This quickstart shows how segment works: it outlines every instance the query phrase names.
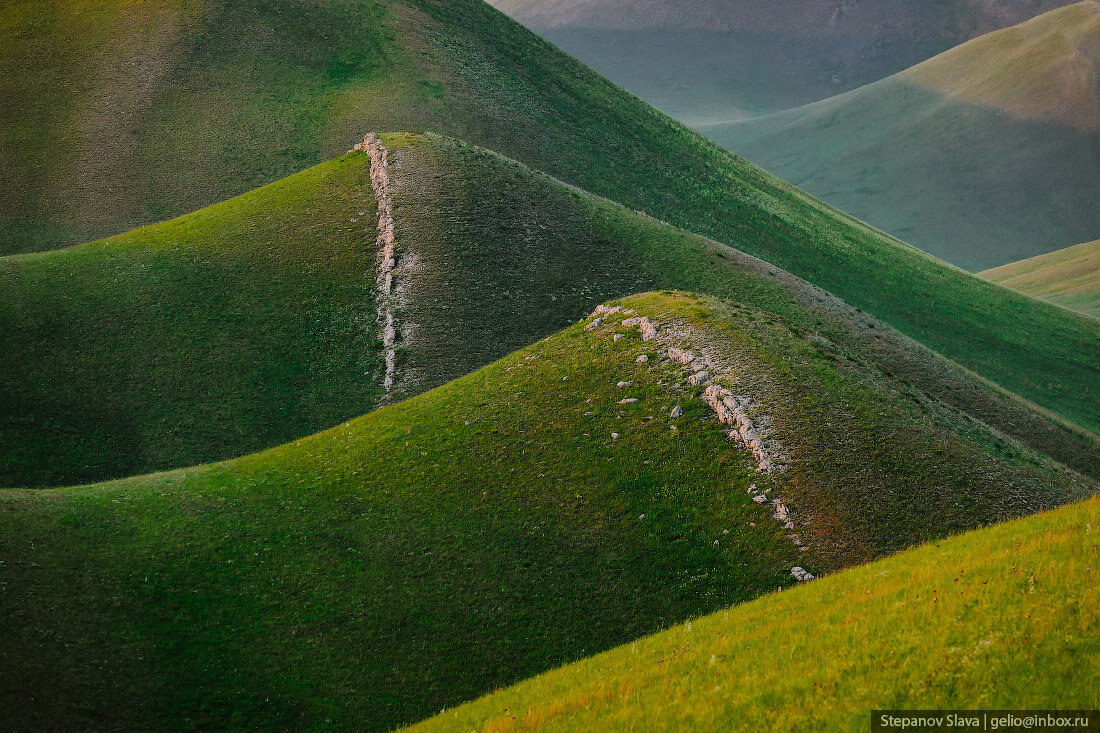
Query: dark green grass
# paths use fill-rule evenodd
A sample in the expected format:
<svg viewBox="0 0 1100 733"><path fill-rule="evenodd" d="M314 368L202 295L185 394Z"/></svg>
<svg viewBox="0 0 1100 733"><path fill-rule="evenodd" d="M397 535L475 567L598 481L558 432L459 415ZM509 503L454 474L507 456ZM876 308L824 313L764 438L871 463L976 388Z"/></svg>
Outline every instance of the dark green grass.
<svg viewBox="0 0 1100 733"><path fill-rule="evenodd" d="M1100 554L1095 538L1100 524L1100 501L1095 500L929 545L789 591L723 611L552 672L433 718L415 730L463 731L696 729L703 730L868 730L875 710L1091 710L1100 704L1099 634Z"/></svg>
<svg viewBox="0 0 1100 733"><path fill-rule="evenodd" d="M110 239L57 252L0 258L0 485L38 486L78 483L240 455L300 437L371 409L381 396L373 294L375 206L360 154L315 168L258 191L169 222Z"/></svg>
<svg viewBox="0 0 1100 733"><path fill-rule="evenodd" d="M1100 338L1095 324L977 281L800 193L643 104L481 2L413 0L380 3L334 0L314 4L228 3L195 11L167 1L162 12L180 17L178 40L153 56L165 72L127 116L117 115L118 104L88 109L67 85L44 85L46 97L13 87L2 93L16 130L34 129L32 110L47 108L56 120L38 144L43 151L3 165L1 215L22 230L112 231L197 208L344 151L367 130L432 129L495 149L576 185L763 258L830 291L970 369L1092 431L1100 429ZM46 76L65 78L72 65L55 52L71 24L42 25L34 6L17 6L29 25L17 38L35 40L37 57L13 43L10 64L36 63ZM110 3L95 7L97 27L118 27L121 40L127 39L125 15ZM112 77L111 89L139 88L120 71ZM113 58L107 41L87 52L93 58ZM54 140L82 154L67 164ZM9 252L24 245L8 236ZM100 89L93 77L84 86Z"/></svg>
<svg viewBox="0 0 1100 733"><path fill-rule="evenodd" d="M16 729L108 727L312 728L389 729L523 678L669 625L790 584L789 568L798 563L816 572L837 562L828 552L798 553L766 510L750 501L745 487L763 480L690 390L675 386L677 369L657 364L658 352L633 330L622 341L575 327L439 389L277 449L224 463L72 489L0 492L0 616L9 622L0 646L0 701ZM956 525L959 516L939 501L961 480L973 492L964 525L1017 513L1016 496L1058 503L1091 489L1091 484L1023 454L992 461L982 441L965 438L965 423L909 406L904 389L835 363L827 351L766 312L671 295L648 295L626 301L666 323L693 322L711 347L736 352L745 388L772 410L781 436L805 445L806 472L774 480L807 526L829 532L828 493L860 480L817 452L832 436L819 418L798 422L815 405L852 427L850 459L867 463L865 491L895 470L921 480L889 486L913 520L886 543L939 534ZM863 531L847 515L837 513L834 531ZM687 410L673 433L666 415L679 402ZM649 367L634 363L639 350L653 355ZM624 393L641 398L637 404L618 405ZM869 523L894 520L871 512Z"/></svg>

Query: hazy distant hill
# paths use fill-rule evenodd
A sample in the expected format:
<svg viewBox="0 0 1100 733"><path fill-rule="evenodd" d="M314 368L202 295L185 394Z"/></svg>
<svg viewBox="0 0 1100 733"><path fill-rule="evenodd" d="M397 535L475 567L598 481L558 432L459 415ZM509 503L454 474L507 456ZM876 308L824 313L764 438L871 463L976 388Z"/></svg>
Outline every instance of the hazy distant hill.
<svg viewBox="0 0 1100 733"><path fill-rule="evenodd" d="M1100 318L1100 239L1006 265L979 273L982 277L1033 296Z"/></svg>
<svg viewBox="0 0 1100 733"><path fill-rule="evenodd" d="M1086 2L1050 12L1020 25L983 36L892 77L837 97L760 119L703 128L709 136L824 200L933 254L973 272L1094 239L1100 228L1100 211L1095 197L1100 188L1100 3Z"/></svg>
<svg viewBox="0 0 1100 733"><path fill-rule="evenodd" d="M1023 21L1048 10L1070 3L1066 0L948 0L933 3L902 0L734 0L722 3L716 0L643 0L490 0L493 4L629 90L677 118L694 125L764 114L806 104L886 77L978 35Z"/></svg>

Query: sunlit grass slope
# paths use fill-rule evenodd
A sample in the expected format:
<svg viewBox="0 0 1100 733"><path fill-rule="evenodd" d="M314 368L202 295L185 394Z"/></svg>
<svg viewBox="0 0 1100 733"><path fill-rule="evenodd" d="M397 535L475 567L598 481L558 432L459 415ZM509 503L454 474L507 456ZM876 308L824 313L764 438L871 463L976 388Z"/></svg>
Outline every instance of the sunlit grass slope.
<svg viewBox="0 0 1100 733"><path fill-rule="evenodd" d="M1096 490L1097 486L1027 451L998 446L997 436L953 412L915 403L905 383L841 358L824 339L766 311L668 293L637 296L622 302L660 321L665 336L736 365L737 390L753 397L793 456L790 472L762 477L748 453L731 442L680 368L660 359L663 347L616 323L591 332L578 324L453 383L309 438L230 462L76 488L0 492L0 617L7 621L0 645L0 704L10 725L26 729L211 727L388 729L630 639L793 583L789 569L797 564L815 573L924 538L1073 499ZM766 485L785 500L810 550L800 553L768 509L751 500L750 485ZM668 418L677 403L684 417Z"/></svg>
<svg viewBox="0 0 1100 733"><path fill-rule="evenodd" d="M1100 3L1086 2L1055 10L1020 25L980 37L885 80L833 98L760 119L704 128L714 139L830 203L922 249L974 272L1094 239L1100 228L1100 210L1092 203L1100 178Z"/></svg>
<svg viewBox="0 0 1100 733"><path fill-rule="evenodd" d="M764 258L872 313L946 356L1089 429L1100 430L1100 399L1094 328L1022 304L802 194L662 115L569 58L480 0L298 3L228 1L200 6L170 0L137 9L114 0L65 10L43 0L5 7L2 25L6 85L0 93L4 158L0 191L7 251L53 247L189 211L342 153L367 130L430 129L479 143L591 191Z"/></svg>
<svg viewBox="0 0 1100 733"><path fill-rule="evenodd" d="M704 730L869 729L874 709L1095 709L1100 703L1100 633L1099 549L1100 501L1094 500L956 537L716 613L544 675L433 718L415 729L450 731L700 729Z"/></svg>
<svg viewBox="0 0 1100 733"><path fill-rule="evenodd" d="M60 251L0 258L0 486L55 485L97 480L245 454L315 432L371 409L381 396L373 287L376 206L361 154L333 161L248 194L183 217L105 240Z"/></svg>
<svg viewBox="0 0 1100 733"><path fill-rule="evenodd" d="M1100 240L1078 245L982 272L980 276L1024 293L1100 318Z"/></svg>
<svg viewBox="0 0 1100 733"><path fill-rule="evenodd" d="M373 292L376 244L365 154L355 154L187 217L99 243L53 253L6 258L0 334L17 346L0 355L4 399L10 404L2 434L3 485L34 486L84 482L226 458L290 440L373 408L382 395L380 335ZM383 135L390 152L399 267L397 371L390 402L434 388L563 328L605 299L658 288L692 289L767 310L829 339L840 361L866 365L887 380L904 379L916 403L956 412L997 431L996 450L1013 452L1019 443L1093 477L1100 476L1100 447L1095 437L1066 425L914 343L881 322L769 264L567 186L498 154L434 135ZM978 281L999 303L1041 314L1051 342L1087 337L1086 320ZM65 297L56 297L58 281L66 283Z"/></svg>

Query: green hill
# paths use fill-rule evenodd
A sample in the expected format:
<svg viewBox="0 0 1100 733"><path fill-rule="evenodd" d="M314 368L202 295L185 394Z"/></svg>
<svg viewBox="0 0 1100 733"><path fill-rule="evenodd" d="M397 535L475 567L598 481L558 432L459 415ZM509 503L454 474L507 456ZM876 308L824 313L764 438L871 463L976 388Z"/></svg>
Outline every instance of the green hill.
<svg viewBox="0 0 1100 733"><path fill-rule="evenodd" d="M482 2L409 0L376 3L354 0L293 4L234 0L199 6L168 0L138 10L119 2L61 8L43 0L4 7L0 142L0 206L7 252L54 247L190 211L342 153L367 130L420 129L440 130L503 153L575 185L766 259L862 308L955 361L1090 430L1100 430L1096 325L1061 313L1053 314L945 266L783 184L626 94Z"/></svg>
<svg viewBox="0 0 1100 733"><path fill-rule="evenodd" d="M620 300L621 311L590 318L453 383L308 438L234 461L74 488L0 492L1 617L9 621L0 646L0 705L16 729L160 728L350 728L381 730L414 721L507 684L684 620L793 584L797 567L816 574L950 532L1060 504L1097 491L1098 486L943 405L921 398L904 379L884 373L814 330L758 308L664 292ZM761 457L730 437L700 392L728 388L775 471L761 472ZM633 317L657 322L655 339L623 320ZM673 346L696 355L689 369L672 362ZM769 277L746 269L741 281L762 289ZM712 373L693 386L685 379L699 368Z"/></svg>
<svg viewBox="0 0 1100 733"><path fill-rule="evenodd" d="M16 347L0 352L0 391L7 406L0 433L0 485L41 486L92 481L233 457L291 440L454 379L564 327L608 298L659 288L691 289L773 312L830 340L842 354L909 384L916 402L958 412L995 428L1009 444L1020 443L1093 477L1100 477L1100 447L1094 437L1061 423L914 343L879 321L768 264L567 186L497 154L437 135L386 135L398 266L396 300L386 307L395 316L394 385L385 393L387 349L379 313L377 218L367 156L359 151L225 203L116 238L55 252L0 258L0 336ZM975 280L991 296L987 305L1041 316L1047 342L1068 350L1095 329L1093 322Z"/></svg>
<svg viewBox="0 0 1100 733"><path fill-rule="evenodd" d="M928 545L788 591L725 610L544 675L433 718L416 730L490 730L783 729L868 730L873 710L1090 710L1100 704L1097 665L1100 588L1094 580L1100 563L1095 536L1100 523L1100 501L1092 501Z"/></svg>
<svg viewBox="0 0 1100 733"><path fill-rule="evenodd" d="M836 0L643 0L490 0L492 4L614 81L672 116L692 126L760 115L804 105L887 77L979 35L1018 23L1065 4L1068 0L1047 0L1023 3L1010 0L943 0L932 4L876 0L843 3Z"/></svg>
<svg viewBox="0 0 1100 733"><path fill-rule="evenodd" d="M1100 240L1078 245L978 273L981 277L1038 298L1100 318Z"/></svg>
<svg viewBox="0 0 1100 733"><path fill-rule="evenodd" d="M1100 228L1100 213L1092 200L1100 179L1100 3L1083 2L1045 14L1018 26L982 36L888 79L836 97L760 119L705 127L707 135L826 201L922 249L974 272L1093 239Z"/></svg>

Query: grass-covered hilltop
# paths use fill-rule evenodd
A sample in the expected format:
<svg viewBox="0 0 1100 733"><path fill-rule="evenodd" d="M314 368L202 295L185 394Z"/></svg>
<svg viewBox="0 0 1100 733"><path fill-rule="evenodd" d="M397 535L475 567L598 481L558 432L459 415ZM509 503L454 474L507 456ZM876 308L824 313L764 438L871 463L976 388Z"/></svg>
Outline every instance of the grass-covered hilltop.
<svg viewBox="0 0 1100 733"><path fill-rule="evenodd" d="M37 487L93 481L234 457L298 438L449 381L566 326L605 299L658 288L690 289L775 313L831 340L839 352L909 384L916 400L940 404L992 427L1011 442L1018 442L1089 475L1100 476L1100 456L1095 437L1049 417L907 339L892 328L773 266L573 188L490 151L435 135L385 134L395 238L394 296L381 296L378 280L377 208L368 155L360 150L225 203L107 240L48 253L0 258L0 336L15 347L0 353L0 390L6 408L0 421L0 485ZM1092 321L959 274L959 282L978 291L991 311L1008 306L1043 329L1043 342L1081 353L1079 363L1088 368L1089 336L1100 330ZM386 313L394 330L392 369L387 366Z"/></svg>
<svg viewBox="0 0 1100 733"><path fill-rule="evenodd" d="M981 277L1044 300L1100 318L1100 239L998 267L979 273Z"/></svg>
<svg viewBox="0 0 1100 733"><path fill-rule="evenodd" d="M565 731L663 729L786 729L867 730L873 710L1030 709L1091 710L1100 705L1100 671L1093 661L1100 652L1100 587L1095 578L1100 562L1095 535L1100 529L1100 503L1096 500L928 545L799 588L725 610L555 671L434 717L413 731Z"/></svg>
<svg viewBox="0 0 1100 733"><path fill-rule="evenodd" d="M762 118L702 128L713 139L832 204L920 248L974 272L1095 239L1100 229L1100 209L1093 202L1100 180L1100 4L1092 0L1054 10L1019 25L982 36L884 80L829 99Z"/></svg>
<svg viewBox="0 0 1100 733"><path fill-rule="evenodd" d="M321 4L235 3L195 6L167 1L138 11L120 3L62 8L34 2L4 8L4 116L0 197L7 252L54 247L190 211L342 153L367 130L424 129L443 131L511 156L564 181L765 259L843 298L959 363L1089 430L1100 429L1097 354L1100 344L1095 324L1073 321L981 283L793 189L629 96L484 3L471 1L374 3L334 0Z"/></svg>
<svg viewBox="0 0 1100 733"><path fill-rule="evenodd" d="M211 727L392 729L537 673L765 592L929 538L1053 506L1097 492L1096 484L953 409L921 396L902 378L884 373L809 326L755 307L666 292L630 297L544 340L435 390L285 446L232 461L74 488L0 492L4 593L0 594L0 616L11 621L0 645L0 705L25 729Z"/></svg>

